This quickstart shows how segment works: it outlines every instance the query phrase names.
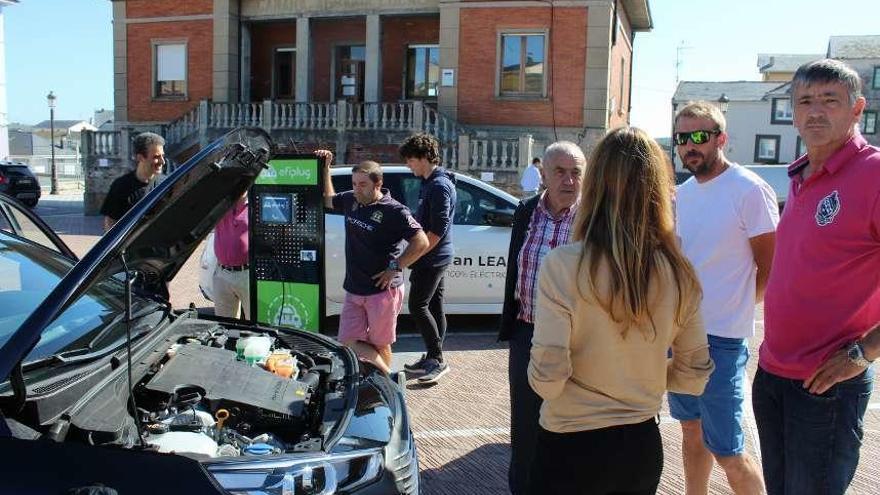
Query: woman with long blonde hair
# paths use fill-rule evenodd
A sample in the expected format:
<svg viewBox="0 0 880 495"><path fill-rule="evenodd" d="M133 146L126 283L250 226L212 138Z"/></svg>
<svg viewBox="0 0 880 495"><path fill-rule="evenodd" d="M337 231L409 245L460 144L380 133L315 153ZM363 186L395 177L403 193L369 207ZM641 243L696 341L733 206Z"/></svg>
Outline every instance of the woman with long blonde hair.
<svg viewBox="0 0 880 495"><path fill-rule="evenodd" d="M655 494L662 470L662 446L656 420L665 390L700 395L713 368L700 312L701 291L695 272L680 249L674 232L671 167L660 147L641 129L626 127L610 131L593 150L583 182L580 206L574 222L574 243L557 248L547 255L540 270L534 336L528 373L531 386L544 400L541 410L539 439L530 480L530 493L589 494Z"/></svg>

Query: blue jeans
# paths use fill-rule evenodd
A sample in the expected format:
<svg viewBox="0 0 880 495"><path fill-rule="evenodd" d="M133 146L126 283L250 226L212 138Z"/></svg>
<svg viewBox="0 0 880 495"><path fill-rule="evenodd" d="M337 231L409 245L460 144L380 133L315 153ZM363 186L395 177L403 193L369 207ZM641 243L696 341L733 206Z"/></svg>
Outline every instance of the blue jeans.
<svg viewBox="0 0 880 495"><path fill-rule="evenodd" d="M863 434L863 419L872 391L874 370L870 367L858 376L837 384L821 395L812 394L803 387L803 381L784 378L768 373L759 367L753 385L753 407L759 435L764 477L768 495L841 495L845 493L856 471Z"/></svg>

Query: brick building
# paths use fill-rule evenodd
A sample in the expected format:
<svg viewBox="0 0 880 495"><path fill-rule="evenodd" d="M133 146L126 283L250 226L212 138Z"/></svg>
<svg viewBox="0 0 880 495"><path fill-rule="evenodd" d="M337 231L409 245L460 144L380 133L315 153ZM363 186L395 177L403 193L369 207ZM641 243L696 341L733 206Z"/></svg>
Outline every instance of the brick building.
<svg viewBox="0 0 880 495"><path fill-rule="evenodd" d="M353 162L364 156L396 162L396 144L412 131L429 131L441 138L445 165L464 171L495 171L500 181L512 176L547 144L557 138L575 140L587 149L606 129L629 122L633 44L635 33L653 28L648 0L368 0L356 2L341 0L113 0L114 42L115 136L93 135L91 155L126 154L127 142L120 133L153 127L166 135L170 154L183 158L197 146L235 125L257 125L269 131L277 143L302 151L325 145L336 150L342 162ZM91 191L100 195L101 185Z"/></svg>

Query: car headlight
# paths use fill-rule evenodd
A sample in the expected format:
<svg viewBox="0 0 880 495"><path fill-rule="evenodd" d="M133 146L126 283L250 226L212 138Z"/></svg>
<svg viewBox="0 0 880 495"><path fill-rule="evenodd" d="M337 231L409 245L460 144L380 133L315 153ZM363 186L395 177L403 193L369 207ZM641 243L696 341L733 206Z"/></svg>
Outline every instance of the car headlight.
<svg viewBox="0 0 880 495"><path fill-rule="evenodd" d="M331 495L340 490L351 491L373 482L381 476L384 462L381 448L338 454L320 455L291 458L279 457L268 459L256 459L249 457L209 464L207 469L227 491L239 495Z"/></svg>

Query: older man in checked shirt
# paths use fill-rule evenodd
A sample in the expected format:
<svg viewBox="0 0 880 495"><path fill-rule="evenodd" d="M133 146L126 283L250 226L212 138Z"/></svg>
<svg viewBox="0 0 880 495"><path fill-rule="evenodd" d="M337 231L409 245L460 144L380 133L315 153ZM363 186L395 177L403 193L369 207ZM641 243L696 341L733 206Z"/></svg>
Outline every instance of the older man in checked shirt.
<svg viewBox="0 0 880 495"><path fill-rule="evenodd" d="M561 141L549 145L544 152L544 166L541 173L545 191L520 203L515 212L507 264L505 295L499 340L509 342L509 376L511 415L511 458L508 475L510 491L514 495L525 493L528 485L527 475L535 447L541 401L539 397L529 386L527 374L534 324L534 313L538 272L543 258L551 249L569 242L573 220L577 210L586 161L583 151L573 142Z"/></svg>

